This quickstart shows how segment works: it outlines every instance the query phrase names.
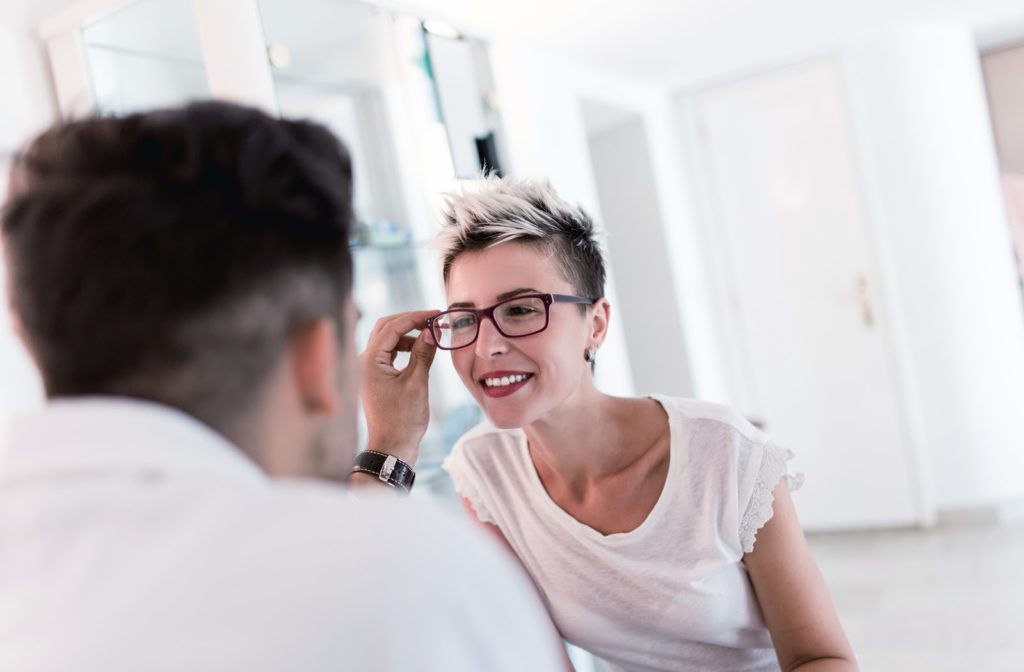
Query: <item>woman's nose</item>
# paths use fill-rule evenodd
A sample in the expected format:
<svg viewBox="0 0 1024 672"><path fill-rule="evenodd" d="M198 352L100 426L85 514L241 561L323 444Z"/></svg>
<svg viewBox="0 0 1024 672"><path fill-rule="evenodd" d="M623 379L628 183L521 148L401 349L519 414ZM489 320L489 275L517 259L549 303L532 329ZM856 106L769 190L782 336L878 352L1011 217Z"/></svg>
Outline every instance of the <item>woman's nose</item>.
<svg viewBox="0 0 1024 672"><path fill-rule="evenodd" d="M482 358L489 359L501 354L507 353L507 338L500 333L494 324L493 320L485 318L480 322L478 336L475 346L477 355Z"/></svg>

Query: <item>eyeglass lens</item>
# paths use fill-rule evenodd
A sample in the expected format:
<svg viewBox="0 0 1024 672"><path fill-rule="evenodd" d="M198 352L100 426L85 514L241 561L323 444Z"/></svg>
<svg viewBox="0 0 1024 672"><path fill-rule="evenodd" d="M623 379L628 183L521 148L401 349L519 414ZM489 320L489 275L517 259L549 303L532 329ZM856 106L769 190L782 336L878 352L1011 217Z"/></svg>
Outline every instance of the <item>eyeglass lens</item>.
<svg viewBox="0 0 1024 672"><path fill-rule="evenodd" d="M542 299L534 297L513 298L494 307L493 316L498 329L506 336L513 337L530 335L544 330L547 320L547 305ZM467 310L452 310L439 315L433 322L433 334L440 347L449 349L463 347L471 343L476 339L479 328L479 320L475 312Z"/></svg>

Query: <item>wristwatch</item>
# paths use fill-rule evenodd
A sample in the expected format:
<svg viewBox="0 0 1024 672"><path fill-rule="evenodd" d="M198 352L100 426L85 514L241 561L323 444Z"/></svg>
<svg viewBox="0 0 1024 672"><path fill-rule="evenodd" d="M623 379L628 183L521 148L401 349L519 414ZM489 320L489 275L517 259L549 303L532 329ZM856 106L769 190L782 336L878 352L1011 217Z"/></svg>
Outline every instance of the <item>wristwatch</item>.
<svg viewBox="0 0 1024 672"><path fill-rule="evenodd" d="M352 471L366 473L374 476L387 485L409 492L415 480L415 473L411 466L394 456L371 450L367 450L357 455Z"/></svg>

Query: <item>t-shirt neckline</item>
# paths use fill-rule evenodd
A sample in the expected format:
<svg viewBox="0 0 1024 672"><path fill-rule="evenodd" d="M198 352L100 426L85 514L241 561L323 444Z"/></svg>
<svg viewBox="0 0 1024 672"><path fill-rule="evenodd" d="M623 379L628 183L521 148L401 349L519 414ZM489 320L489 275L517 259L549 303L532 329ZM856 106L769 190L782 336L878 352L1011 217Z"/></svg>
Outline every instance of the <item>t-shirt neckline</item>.
<svg viewBox="0 0 1024 672"><path fill-rule="evenodd" d="M643 535L648 529L654 526L663 509L668 506L667 501L674 485L679 464L678 442L682 440L681 430L665 396L652 394L644 396L655 401L661 406L667 418L669 431L669 460L668 471L665 482L657 500L643 521L635 528L628 531L605 534L580 521L567 512L552 499L541 481L529 452L526 433L520 430L518 439L519 449L526 466L528 486L535 491L544 508L567 529L572 532L577 532L591 540L607 543L623 543Z"/></svg>

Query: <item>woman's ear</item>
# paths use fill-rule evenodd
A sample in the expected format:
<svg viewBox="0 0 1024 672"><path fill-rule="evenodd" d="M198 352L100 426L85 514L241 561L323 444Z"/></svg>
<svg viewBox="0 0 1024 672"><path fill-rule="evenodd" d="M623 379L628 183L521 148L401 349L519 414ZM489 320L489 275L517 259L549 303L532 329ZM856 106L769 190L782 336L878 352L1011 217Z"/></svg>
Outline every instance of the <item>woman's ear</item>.
<svg viewBox="0 0 1024 672"><path fill-rule="evenodd" d="M296 387L303 405L310 413L329 416L335 413L340 400L336 386L339 348L335 322L328 318L322 318L302 326L294 332L290 343L292 367Z"/></svg>
<svg viewBox="0 0 1024 672"><path fill-rule="evenodd" d="M602 298L591 305L590 338L591 347L595 349L599 348L603 343L607 335L610 321L610 304L606 298Z"/></svg>

